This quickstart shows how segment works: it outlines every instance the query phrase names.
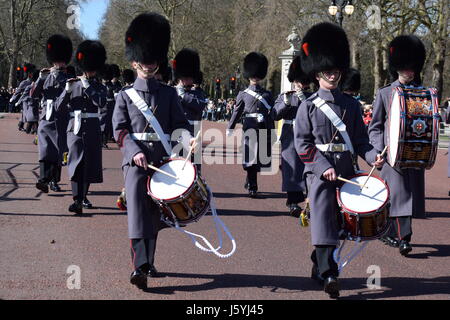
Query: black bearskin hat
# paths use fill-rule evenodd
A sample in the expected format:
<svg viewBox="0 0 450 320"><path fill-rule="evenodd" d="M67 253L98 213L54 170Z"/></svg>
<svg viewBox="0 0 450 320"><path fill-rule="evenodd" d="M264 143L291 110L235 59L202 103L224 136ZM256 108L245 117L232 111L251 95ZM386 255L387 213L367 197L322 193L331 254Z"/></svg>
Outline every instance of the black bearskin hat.
<svg viewBox="0 0 450 320"><path fill-rule="evenodd" d="M347 72L343 75L343 79L340 82L340 90L343 91L358 92L360 91L361 83L361 76L359 71L353 68L349 68Z"/></svg>
<svg viewBox="0 0 450 320"><path fill-rule="evenodd" d="M30 63L25 63L23 68L24 74L27 77L32 77L33 74L36 69L35 65L34 65Z"/></svg>
<svg viewBox="0 0 450 320"><path fill-rule="evenodd" d="M124 69L122 73L122 77L124 82L127 83L134 83L135 79L135 75L133 70L129 69Z"/></svg>
<svg viewBox="0 0 450 320"><path fill-rule="evenodd" d="M106 63L100 71L99 70L99 75L101 79L108 81L111 81L112 79L113 78L111 65L107 64Z"/></svg>
<svg viewBox="0 0 450 320"><path fill-rule="evenodd" d="M119 66L116 64L112 64L108 66L110 67L109 68L113 78L119 78L121 76L121 72Z"/></svg>
<svg viewBox="0 0 450 320"><path fill-rule="evenodd" d="M33 72L31 80L34 82L36 82L38 80L40 72L40 70L34 70L34 72Z"/></svg>
<svg viewBox="0 0 450 320"><path fill-rule="evenodd" d="M166 59L167 57L170 40L170 25L166 18L156 13L145 13L141 14L134 19L129 26L125 36L126 56L129 61L136 61L144 64L159 63Z"/></svg>
<svg viewBox="0 0 450 320"><path fill-rule="evenodd" d="M69 79L74 78L76 78L77 74L76 73L75 66L74 68L71 64L70 66L67 66L66 71L66 73Z"/></svg>
<svg viewBox="0 0 450 320"><path fill-rule="evenodd" d="M302 84L306 85L310 83L311 81L308 76L308 75L303 72L301 65L301 60L300 56L296 56L290 65L287 77L290 82L298 81Z"/></svg>
<svg viewBox="0 0 450 320"><path fill-rule="evenodd" d="M255 52L250 52L244 59L244 63L243 67L244 71L242 76L247 79L252 78L257 78L261 80L265 78L267 74L268 65L268 61L265 55L261 53Z"/></svg>
<svg viewBox="0 0 450 320"><path fill-rule="evenodd" d="M204 79L203 74L204 73L200 71L197 76L197 77L194 78L194 84L198 85L202 85Z"/></svg>
<svg viewBox="0 0 450 320"><path fill-rule="evenodd" d="M420 74L424 65L426 56L425 48L421 40L416 35L401 35L392 40L389 45L389 70L393 78L397 79L398 75L397 72L403 70L413 70L415 73L416 81L420 78Z"/></svg>
<svg viewBox="0 0 450 320"><path fill-rule="evenodd" d="M57 62L63 62L67 64L69 63L72 57L73 50L72 41L66 36L58 34L54 34L47 40L46 49L46 53L47 59L50 64Z"/></svg>
<svg viewBox="0 0 450 320"><path fill-rule="evenodd" d="M76 63L79 68L84 72L101 71L104 67L106 59L106 51L103 45L99 41L85 40L78 47L76 54Z"/></svg>
<svg viewBox="0 0 450 320"><path fill-rule="evenodd" d="M194 78L198 77L200 70L200 59L199 55L194 49L184 48L177 54L173 62L174 72L175 78L188 77Z"/></svg>
<svg viewBox="0 0 450 320"><path fill-rule="evenodd" d="M163 82L168 83L171 79L172 81L173 74L172 76L173 72L171 66L170 67L167 57L164 61L160 62L159 67L159 69L157 73L160 74L163 81Z"/></svg>
<svg viewBox="0 0 450 320"><path fill-rule="evenodd" d="M323 22L315 25L307 31L302 41L301 48L301 64L304 71L311 78L315 79L316 73L334 69L338 69L342 72L346 72L350 65L350 52L348 40L345 32L342 28L335 24L327 22Z"/></svg>

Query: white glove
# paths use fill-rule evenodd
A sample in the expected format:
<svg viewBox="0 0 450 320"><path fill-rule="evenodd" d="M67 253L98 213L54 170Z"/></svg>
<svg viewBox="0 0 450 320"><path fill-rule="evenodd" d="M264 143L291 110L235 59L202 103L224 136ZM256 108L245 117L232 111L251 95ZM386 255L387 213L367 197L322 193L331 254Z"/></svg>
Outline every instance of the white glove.
<svg viewBox="0 0 450 320"><path fill-rule="evenodd" d="M180 86L179 86L176 87L177 92L180 97L183 97L185 93L185 88Z"/></svg>
<svg viewBox="0 0 450 320"><path fill-rule="evenodd" d="M291 95L293 94L289 93L284 93L283 99L285 104L288 106L290 106Z"/></svg>
<svg viewBox="0 0 450 320"><path fill-rule="evenodd" d="M79 78L81 79L82 85L84 89L87 89L89 86L90 85L88 79L87 79L84 77Z"/></svg>
<svg viewBox="0 0 450 320"><path fill-rule="evenodd" d="M234 130L232 129L227 129L226 132L226 136L229 137L233 135Z"/></svg>
<svg viewBox="0 0 450 320"><path fill-rule="evenodd" d="M65 89L67 93L71 93L73 89L74 85L76 81L67 81L65 87Z"/></svg>
<svg viewBox="0 0 450 320"><path fill-rule="evenodd" d="M45 80L48 76L50 74L50 70L48 69L42 69L39 74L39 78L43 80Z"/></svg>
<svg viewBox="0 0 450 320"><path fill-rule="evenodd" d="M17 102L15 105L17 108L20 104L20 102Z"/></svg>

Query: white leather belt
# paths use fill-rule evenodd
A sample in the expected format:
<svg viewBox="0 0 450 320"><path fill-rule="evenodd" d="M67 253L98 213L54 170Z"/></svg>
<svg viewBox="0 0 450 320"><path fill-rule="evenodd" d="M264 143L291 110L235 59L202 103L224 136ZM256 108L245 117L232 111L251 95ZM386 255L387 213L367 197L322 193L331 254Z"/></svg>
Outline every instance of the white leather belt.
<svg viewBox="0 0 450 320"><path fill-rule="evenodd" d="M196 125L194 124L198 121L193 120L189 120L187 121L191 124L189 125Z"/></svg>
<svg viewBox="0 0 450 320"><path fill-rule="evenodd" d="M284 120L284 124L295 125L295 121L293 120Z"/></svg>
<svg viewBox="0 0 450 320"><path fill-rule="evenodd" d="M81 113L81 118L99 118L99 114L97 113ZM74 112L70 112L70 116L74 117L75 115L75 113Z"/></svg>
<svg viewBox="0 0 450 320"><path fill-rule="evenodd" d="M245 118L246 117L252 118L263 117L263 115L259 113L248 113L250 114L245 114Z"/></svg>
<svg viewBox="0 0 450 320"><path fill-rule="evenodd" d="M144 141L161 141L156 133L134 133L132 134L131 135L133 140ZM169 140L170 140L170 136L167 134L165 134L166 139Z"/></svg>
<svg viewBox="0 0 450 320"><path fill-rule="evenodd" d="M321 151L324 152L341 152L350 151L350 150L346 144L335 144L332 143L328 144L316 144L316 148Z"/></svg>

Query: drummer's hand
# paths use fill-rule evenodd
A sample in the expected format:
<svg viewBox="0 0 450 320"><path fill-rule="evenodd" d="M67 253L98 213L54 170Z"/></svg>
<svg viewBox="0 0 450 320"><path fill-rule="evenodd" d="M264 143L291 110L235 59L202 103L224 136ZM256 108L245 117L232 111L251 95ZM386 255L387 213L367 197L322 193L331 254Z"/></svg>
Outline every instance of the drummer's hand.
<svg viewBox="0 0 450 320"><path fill-rule="evenodd" d="M336 172L334 168L329 168L323 173L323 177L327 180L332 181L336 181L337 177Z"/></svg>
<svg viewBox="0 0 450 320"><path fill-rule="evenodd" d="M141 152L137 154L133 157L133 159L134 163L138 166L143 168L146 169L148 168L148 164L145 155Z"/></svg>
<svg viewBox="0 0 450 320"><path fill-rule="evenodd" d="M372 162L372 166L375 166L377 168L381 168L384 164L385 160L384 159L380 154L377 154L376 159L376 160L373 164Z"/></svg>
<svg viewBox="0 0 450 320"><path fill-rule="evenodd" d="M191 147L192 149L193 147L193 152L195 152L197 148L198 144L199 143L197 143L195 138L191 138L189 142L189 143Z"/></svg>

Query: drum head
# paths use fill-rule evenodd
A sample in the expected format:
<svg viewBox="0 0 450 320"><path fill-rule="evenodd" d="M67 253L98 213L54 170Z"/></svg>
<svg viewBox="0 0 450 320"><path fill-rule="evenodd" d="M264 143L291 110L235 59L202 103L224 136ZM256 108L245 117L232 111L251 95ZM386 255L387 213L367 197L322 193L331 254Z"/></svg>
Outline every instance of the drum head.
<svg viewBox="0 0 450 320"><path fill-rule="evenodd" d="M176 179L159 172L155 172L151 178L149 188L149 192L156 198L162 200L169 200L177 198L186 192L191 186L195 180L196 174L196 170L193 164L188 161L182 170L185 160L183 159L175 159L177 160L172 160L159 167L159 169L177 177Z"/></svg>
<svg viewBox="0 0 450 320"><path fill-rule="evenodd" d="M399 95L396 89L393 95L389 115L389 126L387 144L388 142L388 153L387 151L388 163L394 167L397 156L399 146L400 128L400 121L401 123L400 115L401 105L400 107L401 99Z"/></svg>
<svg viewBox="0 0 450 320"><path fill-rule="evenodd" d="M345 183L340 189L338 194L340 202L345 210L360 214L375 212L386 204L389 198L389 191L386 184L380 179L376 177L370 177L366 184L366 188L361 191L359 186L349 183ZM360 184L364 184L368 176L366 175L361 175L352 178L351 181L356 182Z"/></svg>

